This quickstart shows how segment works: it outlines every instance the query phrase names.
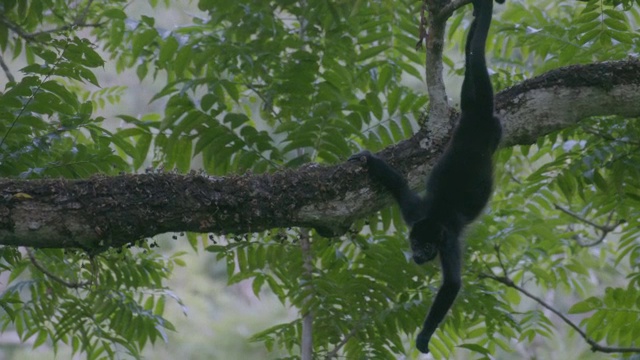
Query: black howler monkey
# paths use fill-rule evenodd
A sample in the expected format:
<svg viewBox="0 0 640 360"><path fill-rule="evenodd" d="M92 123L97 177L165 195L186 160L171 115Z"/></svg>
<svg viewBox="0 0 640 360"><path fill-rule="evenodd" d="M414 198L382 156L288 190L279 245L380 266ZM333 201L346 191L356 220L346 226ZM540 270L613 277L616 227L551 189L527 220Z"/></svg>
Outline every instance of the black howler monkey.
<svg viewBox="0 0 640 360"><path fill-rule="evenodd" d="M414 261L419 264L432 260L439 253L443 275L443 281L416 341L417 348L424 353L429 353L428 345L431 337L453 303L461 287L461 246L459 238L465 226L478 217L491 195L493 179L493 166L492 157L500 142L502 131L500 121L494 114L493 90L487 70L485 56L485 45L492 17L493 0L472 0L475 17L470 27L465 46L465 74L461 94L461 114L459 122L445 151L433 168L427 182L426 198L422 198L410 190L405 179L382 159L366 151L351 157L353 162L365 158L369 175L390 191L398 203L407 224L411 227L410 238Z"/></svg>

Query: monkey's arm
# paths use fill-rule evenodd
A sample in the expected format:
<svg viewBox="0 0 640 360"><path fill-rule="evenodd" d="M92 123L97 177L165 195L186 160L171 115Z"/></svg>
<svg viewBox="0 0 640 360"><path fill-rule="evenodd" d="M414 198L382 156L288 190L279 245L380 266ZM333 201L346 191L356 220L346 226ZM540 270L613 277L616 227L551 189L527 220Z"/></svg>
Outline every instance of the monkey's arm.
<svg viewBox="0 0 640 360"><path fill-rule="evenodd" d="M447 233L442 244L439 247L439 251L443 276L443 282L438 292L427 316L424 322L423 327L416 340L416 347L423 353L429 353L428 345L431 337L451 307L461 287L461 256L460 245L457 233Z"/></svg>
<svg viewBox="0 0 640 360"><path fill-rule="evenodd" d="M409 226L413 226L417 221L424 218L422 200L417 194L410 190L406 180L400 173L390 166L382 159L372 154L368 151L364 151L350 157L349 161L360 161L363 156L366 160L365 166L367 167L369 175L376 181L382 184L393 196L398 203L405 221Z"/></svg>

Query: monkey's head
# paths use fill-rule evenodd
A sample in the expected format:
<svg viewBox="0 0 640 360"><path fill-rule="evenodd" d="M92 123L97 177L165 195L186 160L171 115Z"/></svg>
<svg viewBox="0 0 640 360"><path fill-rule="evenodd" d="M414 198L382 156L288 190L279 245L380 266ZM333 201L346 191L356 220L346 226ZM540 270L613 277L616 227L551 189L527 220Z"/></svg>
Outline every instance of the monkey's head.
<svg viewBox="0 0 640 360"><path fill-rule="evenodd" d="M418 264L422 264L432 260L438 255L438 245L443 243L445 234L445 229L441 223L431 218L425 218L415 223L410 232L410 242L413 253L413 259Z"/></svg>

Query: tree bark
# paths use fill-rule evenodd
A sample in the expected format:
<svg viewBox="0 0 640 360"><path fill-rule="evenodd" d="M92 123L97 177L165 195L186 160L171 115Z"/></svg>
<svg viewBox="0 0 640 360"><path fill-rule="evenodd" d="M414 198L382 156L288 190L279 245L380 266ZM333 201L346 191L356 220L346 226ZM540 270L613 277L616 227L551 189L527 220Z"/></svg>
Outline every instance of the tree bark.
<svg viewBox="0 0 640 360"><path fill-rule="evenodd" d="M60 248L78 247L90 250L97 250L129 243L161 233L185 231L240 234L282 227L303 226L317 229L324 235L337 235L345 232L353 221L376 211L390 202L390 196L370 182L364 169L356 162L347 162L333 166L307 165L295 170L286 170L270 174L251 174L214 177L193 173L188 175L166 174L123 175L112 177L98 176L82 180L47 179L39 180L0 179L0 245ZM635 61L620 61L561 68L523 82L496 95L496 111L503 121L504 131L503 146L534 143L541 136L571 126L588 117L605 116L640 117L640 63ZM421 188L429 170L446 145L446 139L436 140L424 128L411 138L383 150L380 155L407 175L412 188ZM452 111L449 116L454 119L458 115Z"/></svg>

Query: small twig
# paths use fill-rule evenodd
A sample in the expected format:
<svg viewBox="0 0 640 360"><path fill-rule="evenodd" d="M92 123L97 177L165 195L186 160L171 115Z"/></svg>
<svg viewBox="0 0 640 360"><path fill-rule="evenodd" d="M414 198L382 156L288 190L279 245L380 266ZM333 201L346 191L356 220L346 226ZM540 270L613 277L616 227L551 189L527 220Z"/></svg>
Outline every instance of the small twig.
<svg viewBox="0 0 640 360"><path fill-rule="evenodd" d="M74 22L79 23L83 23L86 19L88 15L90 7L94 1L95 0L88 0L87 4L86 5L82 11L78 13Z"/></svg>
<svg viewBox="0 0 640 360"><path fill-rule="evenodd" d="M640 146L640 142L627 139L624 139L616 138L612 136L611 135L589 127L582 127L585 132L590 134L596 136L600 137L608 141L622 143L636 146Z"/></svg>
<svg viewBox="0 0 640 360"><path fill-rule="evenodd" d="M591 350L607 353L617 353L640 352L640 348L626 347L610 347L601 345L591 338L577 325L566 316L557 310L540 298L534 295L519 285L516 285L512 279L508 277L508 273L502 262L499 246L495 245L494 249L496 250L497 257L504 274L504 276L497 276L492 273L483 273L479 274L479 278L488 278L503 284L518 291L527 297L533 300L557 316L573 329L591 346Z"/></svg>
<svg viewBox="0 0 640 360"><path fill-rule="evenodd" d="M309 230L301 227L300 232L300 243L303 261L303 279L305 280L304 289L310 293L304 300L304 304L305 306L312 300L311 297L313 293L313 259L311 251L311 247L309 234ZM313 356L313 312L307 309L307 313L303 314L302 323L301 348L301 360L312 360Z"/></svg>
<svg viewBox="0 0 640 360"><path fill-rule="evenodd" d="M515 284L511 279L506 276L501 277L490 274L480 274L480 277L491 279L514 289L538 303L542 306L556 315L572 328L591 346L591 350L595 352L597 351L607 353L628 353L632 352L636 353L640 353L640 348L626 347L610 347L601 345L591 338L573 322L560 312L540 298L532 294L525 289Z"/></svg>
<svg viewBox="0 0 640 360"><path fill-rule="evenodd" d="M338 357L338 353L341 348L360 330L365 323L370 317L367 315L358 321L357 323L345 336L335 347L335 348L327 353L325 359L329 360Z"/></svg>
<svg viewBox="0 0 640 360"><path fill-rule="evenodd" d="M3 70L9 82L15 82L15 79L11 73L1 54L0 55L0 66Z"/></svg>
<svg viewBox="0 0 640 360"><path fill-rule="evenodd" d="M0 16L0 22L3 24L10 30L19 36L30 41L29 34L25 32L17 25L10 21L4 16Z"/></svg>
<svg viewBox="0 0 640 360"><path fill-rule="evenodd" d="M622 220L618 220L612 224L612 219L614 212L610 212L608 216L607 221L604 225L597 224L594 222L568 209L563 207L558 204L554 204L554 207L558 210L576 219L593 227L601 232L599 239L593 242L587 243L582 240L583 239L576 238L576 240L580 246L587 247L591 247L599 244L605 239L608 234L616 229L620 225L625 222Z"/></svg>
<svg viewBox="0 0 640 360"><path fill-rule="evenodd" d="M428 0L423 0L421 8L420 17L420 21L419 32L418 36L419 38L416 44L415 49L418 50L422 48L423 44L423 42L427 39L428 35L428 33L426 29L427 25L427 20L426 13L427 5L426 1Z"/></svg>
<svg viewBox="0 0 640 360"><path fill-rule="evenodd" d="M472 0L454 0L445 5L441 10L436 16L437 20L440 21L445 21L450 17L451 17L455 10L472 2L470 1Z"/></svg>
<svg viewBox="0 0 640 360"><path fill-rule="evenodd" d="M248 83L243 84L250 90L254 92L263 102L263 104L264 108L274 116L279 122L279 115L275 110L273 107L273 101L270 100L266 98L264 94L257 88L257 85L255 85Z"/></svg>
<svg viewBox="0 0 640 360"><path fill-rule="evenodd" d="M596 240L591 242L588 242L584 239L578 235L576 235L572 238L577 242L579 246L584 247L592 247L602 243L608 234L609 233L603 232L601 232L601 236Z"/></svg>
<svg viewBox="0 0 640 360"><path fill-rule="evenodd" d="M4 144L5 140L14 128L18 120L22 116L26 109L34 99L36 94L41 90L43 84L52 76L54 71L58 65L58 62L62 59L61 55L56 61L51 67L51 68L43 80L38 85L21 109L20 111L13 121L0 141L0 148ZM68 43L67 43L61 53L64 53L69 45Z"/></svg>
<svg viewBox="0 0 640 360"><path fill-rule="evenodd" d="M514 173L511 171L508 172L508 173L511 180L513 180L516 184L521 185L522 185L522 181L516 177Z"/></svg>
<svg viewBox="0 0 640 360"><path fill-rule="evenodd" d="M39 270L48 277L66 287L75 289L85 287L90 285L91 283L90 281L76 282L69 282L55 275L42 266L37 260L34 253L32 249L26 248L27 254L32 264Z"/></svg>
<svg viewBox="0 0 640 360"><path fill-rule="evenodd" d="M604 228L600 225L595 223L590 220L583 217L563 207L558 204L554 204L554 207L562 212L587 224L597 229L603 230L602 229Z"/></svg>
<svg viewBox="0 0 640 360"><path fill-rule="evenodd" d="M25 35L28 37L27 40L35 40L38 36L46 34L50 34L62 32L69 30L75 27L98 27L102 26L106 22L96 23L86 23L82 22L78 23L74 22L75 23L64 25L54 29L45 30L33 33L27 34Z"/></svg>
<svg viewBox="0 0 640 360"><path fill-rule="evenodd" d="M89 0L86 5L78 14L73 22L56 28L32 33L25 32L21 27L14 23L4 16L0 16L0 21L9 29L20 37L28 41L35 41L39 35L57 33L67 31L75 27L97 27L101 26L105 23L84 23L89 13L89 9L94 0Z"/></svg>
<svg viewBox="0 0 640 360"><path fill-rule="evenodd" d="M506 277L508 273L506 267L503 262L502 259L500 248L500 244L496 244L495 246L494 244L494 249L496 252L498 261L501 268L504 276Z"/></svg>
<svg viewBox="0 0 640 360"><path fill-rule="evenodd" d="M15 126L15 125L31 102L34 98L36 94L40 91L43 83L48 80L49 76L51 76L56 67L57 61L46 76L44 80L40 82L38 86L31 95L11 124L1 140L0 141L0 147L3 145L6 139Z"/></svg>

